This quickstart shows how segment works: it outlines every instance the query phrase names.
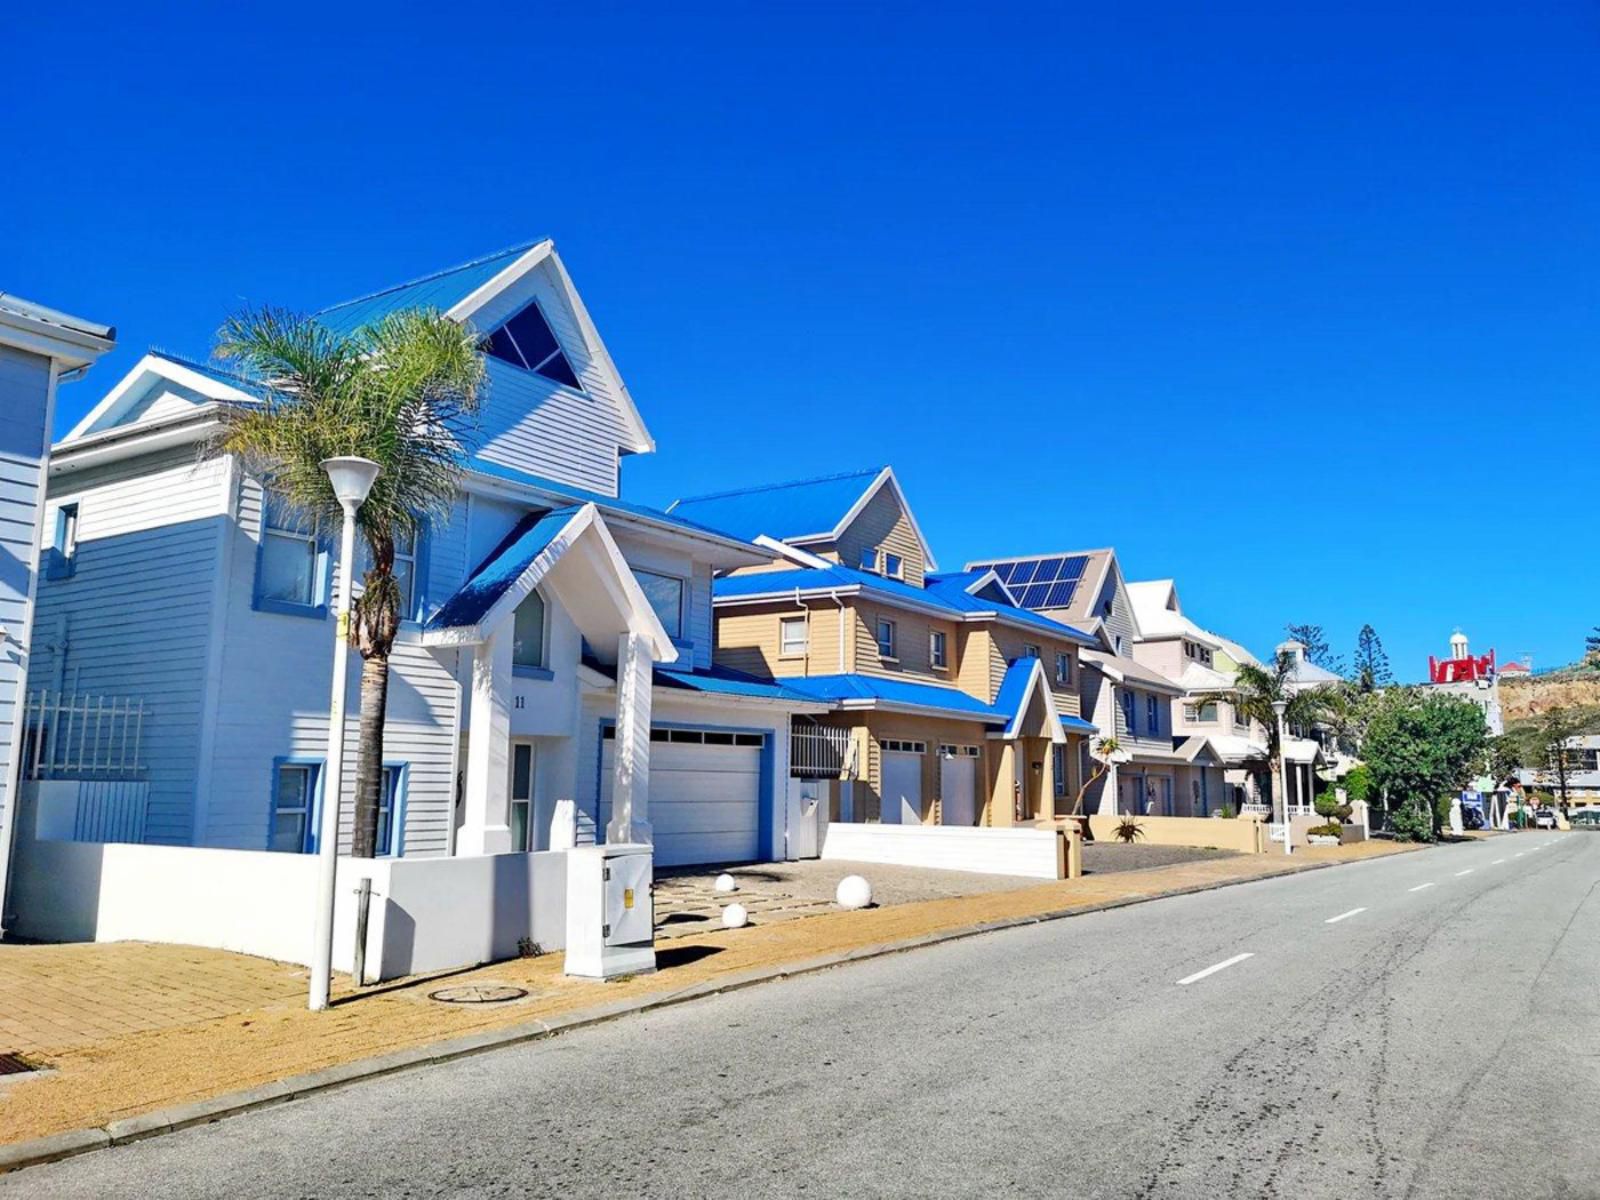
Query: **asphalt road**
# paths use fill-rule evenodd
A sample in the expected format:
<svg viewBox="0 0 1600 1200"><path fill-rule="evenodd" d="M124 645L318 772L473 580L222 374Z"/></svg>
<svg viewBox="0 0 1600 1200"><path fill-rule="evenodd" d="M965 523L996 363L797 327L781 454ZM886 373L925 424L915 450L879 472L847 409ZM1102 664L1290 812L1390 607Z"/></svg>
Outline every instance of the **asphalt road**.
<svg viewBox="0 0 1600 1200"><path fill-rule="evenodd" d="M1600 1196L1600 834L1522 833L987 935L634 1017L551 1041L416 1071L0 1179L0 1197L222 1196L944 1196Z"/></svg>

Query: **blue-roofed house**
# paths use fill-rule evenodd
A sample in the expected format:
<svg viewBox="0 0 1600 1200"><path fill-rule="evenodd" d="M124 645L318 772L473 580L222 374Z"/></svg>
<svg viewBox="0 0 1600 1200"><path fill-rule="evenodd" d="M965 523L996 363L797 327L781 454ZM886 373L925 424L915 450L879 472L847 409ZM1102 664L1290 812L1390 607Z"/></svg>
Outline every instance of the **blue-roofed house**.
<svg viewBox="0 0 1600 1200"><path fill-rule="evenodd" d="M1080 780L1080 743L1095 730L1080 718L1075 687L1079 650L1096 643L1083 632L1019 606L991 572L940 573L893 470L885 467L809 480L756 487L679 500L671 513L722 525L772 551L767 564L725 572L715 581L717 663L777 682L834 706L816 728L845 731L847 748L837 760L823 759L830 821L941 826L1009 826L1045 821L1066 812Z"/></svg>
<svg viewBox="0 0 1600 1200"><path fill-rule="evenodd" d="M1100 549L982 559L967 564L969 570L993 570L1020 603L1039 613L1094 634L1100 645L1083 651L1078 686L1082 713L1117 741L1106 768L1085 793L1085 810L1092 813L1204 817L1241 803L1233 782L1234 769L1244 769L1239 757L1250 753L1243 730L1234 730L1227 705L1186 703L1200 693L1230 682L1211 672L1203 683L1182 679L1181 654L1177 665L1147 659L1147 634L1114 550ZM1187 646L1188 661L1198 670L1201 655L1209 667L1212 639L1196 628Z"/></svg>
<svg viewBox="0 0 1600 1200"><path fill-rule="evenodd" d="M408 857L546 851L566 838L565 802L571 803L579 843L618 837L610 818L622 787L651 825L619 833L651 837L658 865L764 859L784 854L790 714L825 712L826 703L713 664L712 574L763 565L771 555L709 523L621 499L618 462L655 445L552 242L543 239L321 310L316 319L347 332L412 306L438 310L482 332L488 385L462 491L449 516L396 555L406 617L392 658L385 749L389 765L379 838L383 855ZM141 706L141 793L116 829L124 841L292 852L314 850L326 745L335 548L326 532L307 527L231 459L205 459L197 452L216 429L219 405L257 402L261 384L202 359L150 352L54 447L46 523L70 511L77 531L71 554L41 590L37 679L58 696L102 696Z"/></svg>

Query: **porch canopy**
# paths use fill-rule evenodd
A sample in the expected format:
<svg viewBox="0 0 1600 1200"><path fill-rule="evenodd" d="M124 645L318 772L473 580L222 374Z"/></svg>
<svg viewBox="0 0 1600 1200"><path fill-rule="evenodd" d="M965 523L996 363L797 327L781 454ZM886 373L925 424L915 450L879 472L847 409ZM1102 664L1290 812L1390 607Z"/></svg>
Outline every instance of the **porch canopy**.
<svg viewBox="0 0 1600 1200"><path fill-rule="evenodd" d="M423 627L422 644L434 650L471 647L473 654L464 819L457 841L458 853L493 854L522 848L511 846L509 788L510 718L513 681L513 620L516 609L536 587L570 619L600 662L615 664L618 687L613 817L607 829L608 842L650 842L647 796L651 687L654 664L675 662L678 652L624 559L595 504L587 503L526 516Z"/></svg>

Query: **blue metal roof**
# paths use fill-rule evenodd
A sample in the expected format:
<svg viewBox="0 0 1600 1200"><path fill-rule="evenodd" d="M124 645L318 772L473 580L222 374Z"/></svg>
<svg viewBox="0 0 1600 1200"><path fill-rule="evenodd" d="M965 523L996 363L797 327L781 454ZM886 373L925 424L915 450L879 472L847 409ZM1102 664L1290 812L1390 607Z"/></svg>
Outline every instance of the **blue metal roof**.
<svg viewBox="0 0 1600 1200"><path fill-rule="evenodd" d="M967 713L980 720L1003 723L1010 718L994 707L960 690L932 684L911 682L897 679L855 674L831 675L789 678L784 681L786 686L811 698L832 703L854 699L874 700L939 710Z"/></svg>
<svg viewBox="0 0 1600 1200"><path fill-rule="evenodd" d="M996 695L995 708L1009 720L1017 714L1022 705L1031 677L1036 670L1043 670L1039 660L1030 656L1013 660L1008 666Z"/></svg>
<svg viewBox="0 0 1600 1200"><path fill-rule="evenodd" d="M538 239L361 297L325 308L312 315L323 325L338 332L347 333L376 322L391 313L409 308L447 310L464 299L508 266L512 260L548 239Z"/></svg>
<svg viewBox="0 0 1600 1200"><path fill-rule="evenodd" d="M1077 629L1027 610L968 594L960 581L972 582L969 575L928 576L929 587L922 587L836 564L824 568L796 568L792 570L763 572L719 578L713 583L716 597L740 597L835 588L858 587L879 597L903 600L956 613L993 613L998 620L1033 628L1095 647L1099 643Z"/></svg>
<svg viewBox="0 0 1600 1200"><path fill-rule="evenodd" d="M694 669L682 668L674 664L657 664L654 674L654 681L657 686L680 688L713 695L780 700L798 703L815 703L814 699L780 683L760 679L721 667Z"/></svg>
<svg viewBox="0 0 1600 1200"><path fill-rule="evenodd" d="M1060 719L1061 723L1067 731L1093 735L1099 732L1098 727L1091 722L1078 717L1067 714L1061 714Z"/></svg>
<svg viewBox="0 0 1600 1200"><path fill-rule="evenodd" d="M579 511L577 507L567 507L544 514L526 516L427 622L425 628L429 630L468 628L477 625L494 605L550 544Z"/></svg>
<svg viewBox="0 0 1600 1200"><path fill-rule="evenodd" d="M474 454L466 466L470 472L532 487L580 503L593 503L602 511L637 516L705 535L742 543L746 540L724 530L685 518L676 513L623 500L617 497L591 491L497 463Z"/></svg>
<svg viewBox="0 0 1600 1200"><path fill-rule="evenodd" d="M884 468L875 468L812 479L721 492L676 500L669 510L729 531L749 541L762 534L780 540L830 533Z"/></svg>

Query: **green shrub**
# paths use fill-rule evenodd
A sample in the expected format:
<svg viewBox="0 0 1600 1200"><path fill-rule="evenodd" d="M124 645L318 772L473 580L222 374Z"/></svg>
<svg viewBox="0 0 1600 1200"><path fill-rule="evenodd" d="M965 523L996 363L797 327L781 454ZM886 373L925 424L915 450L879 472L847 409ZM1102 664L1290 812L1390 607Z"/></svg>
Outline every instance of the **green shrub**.
<svg viewBox="0 0 1600 1200"><path fill-rule="evenodd" d="M1115 834L1117 840L1125 844L1132 844L1139 838L1144 836L1144 831L1142 827L1134 817L1125 815L1120 818Z"/></svg>
<svg viewBox="0 0 1600 1200"><path fill-rule="evenodd" d="M1367 765L1363 764L1355 767L1347 774L1342 782L1348 798L1351 802L1372 801L1376 799L1371 773Z"/></svg>
<svg viewBox="0 0 1600 1200"><path fill-rule="evenodd" d="M1317 814L1327 819L1335 817L1342 806L1339 802L1336 794L1331 791L1317 794L1314 798L1313 807Z"/></svg>
<svg viewBox="0 0 1600 1200"><path fill-rule="evenodd" d="M1427 842L1435 841L1435 829L1432 812L1425 801L1401 801L1391 809L1389 815L1390 829L1399 840Z"/></svg>
<svg viewBox="0 0 1600 1200"><path fill-rule="evenodd" d="M1230 802L1224 802L1219 809L1219 814L1222 819L1233 819L1237 817L1237 811L1234 805Z"/></svg>
<svg viewBox="0 0 1600 1200"><path fill-rule="evenodd" d="M1341 827L1333 822L1328 824L1310 827L1307 831L1308 836L1322 836L1341 837Z"/></svg>

